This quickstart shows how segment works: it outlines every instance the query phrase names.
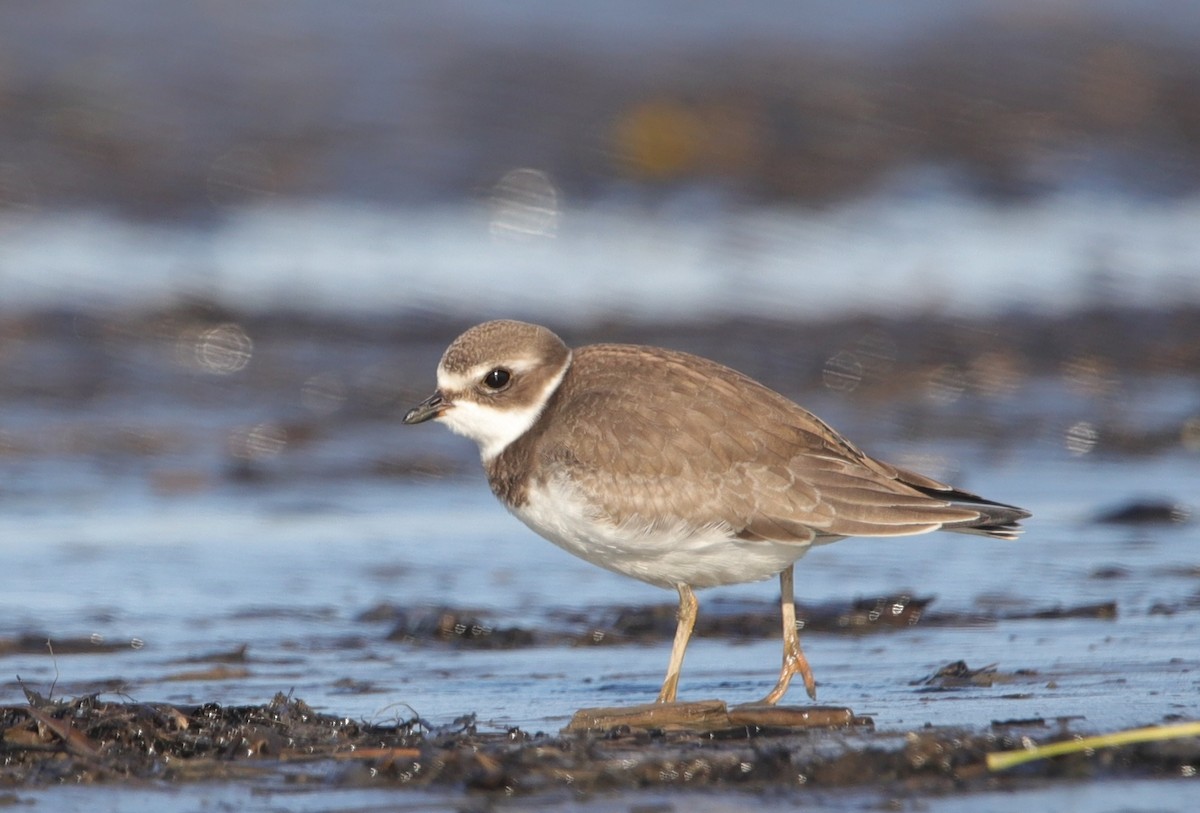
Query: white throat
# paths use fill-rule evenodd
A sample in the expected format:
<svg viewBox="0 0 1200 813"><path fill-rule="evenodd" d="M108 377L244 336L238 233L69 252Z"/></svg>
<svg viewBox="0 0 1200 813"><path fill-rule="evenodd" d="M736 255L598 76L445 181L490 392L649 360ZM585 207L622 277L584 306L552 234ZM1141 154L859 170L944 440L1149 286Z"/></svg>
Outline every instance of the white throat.
<svg viewBox="0 0 1200 813"><path fill-rule="evenodd" d="M571 357L556 375L550 379L532 402L522 406L507 404L496 405L472 400L452 398L453 405L437 419L455 433L470 438L478 444L482 460L486 463L498 455L533 426L570 367ZM464 384L463 377L447 376L438 370L438 383L440 391L451 394Z"/></svg>

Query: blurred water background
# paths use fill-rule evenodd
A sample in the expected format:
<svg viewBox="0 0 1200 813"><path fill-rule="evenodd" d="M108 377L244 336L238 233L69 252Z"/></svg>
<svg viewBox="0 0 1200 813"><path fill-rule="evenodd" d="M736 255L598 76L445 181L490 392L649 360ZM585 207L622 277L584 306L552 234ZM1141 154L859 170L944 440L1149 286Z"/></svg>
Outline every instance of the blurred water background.
<svg viewBox="0 0 1200 813"><path fill-rule="evenodd" d="M571 559L509 519L488 493L472 446L435 427L401 428L398 417L431 389L438 354L459 330L480 319L511 315L546 322L570 341L643 340L698 351L740 368L812 408L876 455L1035 511L1023 541L1000 545L946 535L888 544L854 540L814 552L798 569L802 602L913 591L979 623L808 639L823 698L874 715L881 727L984 723L1021 716L1076 717L1099 729L1196 716L1200 538L1190 515L1200 483L1200 4L1166 0L673 3L413 2L64 2L0 3L0 701L20 702L23 685L68 694L101 691L172 702L263 702L288 689L321 710L367 717L418 713L441 723L472 711L487 725L556 730L577 707L638 702L655 694L666 646L487 648L417 640L394 612L466 611L488 628L573 628L570 613L670 598ZM697 641L681 693L749 700L770 680L778 643L713 641ZM1018 687L930 696L911 684L955 658L1029 672ZM1033 612L1109 603L1116 616L1035 620ZM701 602L771 600L773 585L715 591ZM1135 522L1097 520L1133 503Z"/></svg>
<svg viewBox="0 0 1200 813"><path fill-rule="evenodd" d="M838 4L833 2L619 3L567 9L547 2L396 3L361 0L337 11L320 2L177 3L72 1L42 8L10 3L0 10L0 294L5 309L160 305L198 296L235 308L452 313L466 317L499 312L577 320L686 319L731 312L805 318L857 310L1063 308L1109 297L1162 303L1196 299L1198 146L1200 138L1200 12L1187 2L944 2Z"/></svg>

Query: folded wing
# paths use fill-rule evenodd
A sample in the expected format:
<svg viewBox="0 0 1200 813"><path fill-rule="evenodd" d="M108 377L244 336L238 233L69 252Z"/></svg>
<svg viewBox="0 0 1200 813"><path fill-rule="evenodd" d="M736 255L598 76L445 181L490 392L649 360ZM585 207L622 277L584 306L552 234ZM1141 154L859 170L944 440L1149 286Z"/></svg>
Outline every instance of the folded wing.
<svg viewBox="0 0 1200 813"><path fill-rule="evenodd" d="M902 536L943 529L1012 539L1019 532L1018 521L1028 513L870 458L811 413L735 371L706 360L667 350L656 351L654 364L646 364L645 349L602 344L577 351L574 374L563 385L574 388L553 418L562 431L549 434L536 451L547 471L567 472L599 513L616 522L648 526L665 522L697 528L723 527L740 538L802 543L849 536Z"/></svg>

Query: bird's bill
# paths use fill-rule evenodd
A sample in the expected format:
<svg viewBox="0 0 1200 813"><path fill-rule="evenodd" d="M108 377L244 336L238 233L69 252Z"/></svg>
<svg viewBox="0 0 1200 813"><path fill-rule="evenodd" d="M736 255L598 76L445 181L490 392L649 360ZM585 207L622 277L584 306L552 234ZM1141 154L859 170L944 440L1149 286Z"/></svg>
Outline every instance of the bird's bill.
<svg viewBox="0 0 1200 813"><path fill-rule="evenodd" d="M439 391L435 393L407 412L403 419L404 424L416 424L440 417L452 406Z"/></svg>

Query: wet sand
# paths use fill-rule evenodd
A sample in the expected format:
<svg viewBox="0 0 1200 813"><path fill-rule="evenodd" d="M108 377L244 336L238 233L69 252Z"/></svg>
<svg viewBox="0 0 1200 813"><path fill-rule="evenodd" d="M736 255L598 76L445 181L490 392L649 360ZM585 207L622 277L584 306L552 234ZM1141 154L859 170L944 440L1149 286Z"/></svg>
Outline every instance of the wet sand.
<svg viewBox="0 0 1200 813"><path fill-rule="evenodd" d="M891 802L984 792L1014 792L1055 783L1077 784L1086 780L1180 779L1190 777L1200 756L1200 738L1142 744L1039 761L1005 772L988 771L986 755L1076 737L1078 725L1069 719L995 721L978 729L927 728L907 731L874 731L868 719L855 718L811 728L738 722L712 727L689 723L615 726L606 730L530 733L517 727L497 732L480 731L471 714L439 726L415 717L386 724L372 724L315 712L299 699L279 695L267 705L224 707L214 701L200 706L105 701L91 696L56 703L31 693L27 706L0 708L5 758L0 780L8 788L122 783L234 784L334 800L339 789L416 788L442 801L486 796L528 798L540 808L599 798L636 800L654 792L715 790L726 796L729 810L747 804L809 804L816 797L830 806L839 795L852 806L865 791ZM1158 803L1183 789L1167 782L1156 795ZM686 806L688 795L665 797Z"/></svg>
<svg viewBox="0 0 1200 813"><path fill-rule="evenodd" d="M471 714L441 726L416 718L380 725L317 713L301 700L280 695L263 706L223 706L214 702L199 706L105 701L93 696L54 702L31 692L28 705L2 708L6 762L1 776L7 786L155 779L182 782L263 779L341 786L370 781L404 786L530 793L566 788L581 794L652 787L689 788L714 786L756 792L772 789L871 787L896 791L938 793L1014 786L1036 779L1129 778L1179 778L1200 756L1197 739L1133 746L1099 756L1084 754L1033 763L1007 775L987 771L986 753L1024 748L1030 742L1070 739L1076 732L1071 720L996 720L980 731L930 728L921 731L875 732L868 718L849 717L816 725L785 725L735 720L715 727L682 720L687 704L676 704L654 724L617 724L608 728L532 734L516 727L502 732L479 731Z"/></svg>
<svg viewBox="0 0 1200 813"><path fill-rule="evenodd" d="M852 320L805 326L779 324L565 329L571 340L643 340L691 349L738 365L812 407L875 452L1035 510L1024 539L996 545L940 534L895 547L853 540L813 552L797 569L802 633L826 704L850 710L824 729L731 713L765 692L779 658L773 585L706 592L680 695L727 704L703 725L631 724L564 733L579 709L636 706L654 697L674 626L670 597L587 567L533 537L492 502L471 448L445 433L400 430L399 414L428 388L437 354L459 326L430 319L337 323L191 307L150 314L45 314L0 320L3 479L0 483L0 533L6 562L0 635L1 799L71 806L81 783L103 799L184 810L163 788L178 787L249 810L282 799L290 809L373 809L382 803L430 810L516 806L734 810L741 806L930 809L965 792L983 810L1112 783L1098 810L1140 801L1169 810L1192 789L1197 739L1127 746L988 772L985 754L1126 728L1198 719L1200 565L1195 508L1200 320L1194 312L1107 311L1062 318L1014 315L990 322Z"/></svg>

